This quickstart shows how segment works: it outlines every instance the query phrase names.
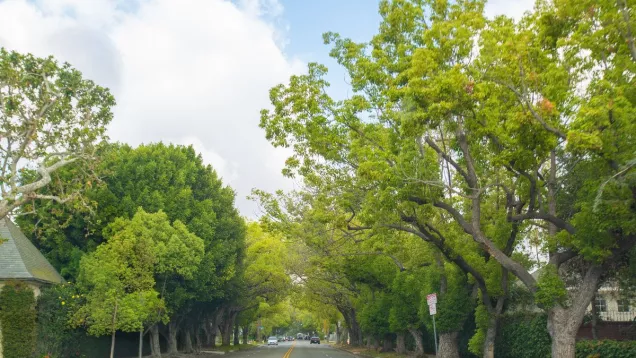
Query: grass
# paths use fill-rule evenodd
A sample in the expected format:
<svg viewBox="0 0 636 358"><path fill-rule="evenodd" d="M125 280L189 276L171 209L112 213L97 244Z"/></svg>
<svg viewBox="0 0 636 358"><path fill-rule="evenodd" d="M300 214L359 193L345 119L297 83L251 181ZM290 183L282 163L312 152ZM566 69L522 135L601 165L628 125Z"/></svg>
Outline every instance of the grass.
<svg viewBox="0 0 636 358"><path fill-rule="evenodd" d="M205 348L202 350L213 351L221 351L226 352L233 351L237 351L249 349L256 347L258 346L254 344L238 344L240 345L219 346L218 346L214 348Z"/></svg>

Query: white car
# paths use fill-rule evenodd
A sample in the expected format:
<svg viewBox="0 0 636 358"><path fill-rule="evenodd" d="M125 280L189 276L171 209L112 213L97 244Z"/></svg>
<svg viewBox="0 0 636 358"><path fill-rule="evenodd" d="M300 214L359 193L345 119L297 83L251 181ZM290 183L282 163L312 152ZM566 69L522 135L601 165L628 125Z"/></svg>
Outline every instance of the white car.
<svg viewBox="0 0 636 358"><path fill-rule="evenodd" d="M274 336L268 338L268 346L271 345L278 345L278 338Z"/></svg>

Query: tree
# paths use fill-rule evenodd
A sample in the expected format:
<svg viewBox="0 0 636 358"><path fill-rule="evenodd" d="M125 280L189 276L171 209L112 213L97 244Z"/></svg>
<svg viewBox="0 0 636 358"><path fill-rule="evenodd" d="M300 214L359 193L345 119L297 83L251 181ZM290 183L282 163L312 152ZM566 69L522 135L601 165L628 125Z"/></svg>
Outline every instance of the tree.
<svg viewBox="0 0 636 358"><path fill-rule="evenodd" d="M61 203L74 199L97 178L93 173L95 144L105 140L106 125L112 120L111 108L116 103L109 91L82 77L81 73L67 64L59 65L52 57L38 58L29 54L23 55L0 48L0 149L3 158L0 167L0 219L23 205L36 199L51 200ZM63 167L72 168L71 180L61 180L57 173ZM56 195L42 193L42 189L53 185L56 189Z"/></svg>
<svg viewBox="0 0 636 358"><path fill-rule="evenodd" d="M261 124L272 144L294 149L284 174L301 175L310 190L335 196L343 212L336 221L350 231L391 229L410 233L435 246L445 257L478 284L483 305L495 319L487 328L484 354L491 354L497 315L501 313L511 274L518 279L536 296L536 303L547 311L554 356L573 357L575 334L602 275L621 265L627 252L634 246L634 125L629 113L634 113L632 26L627 4L542 2L519 22L500 16L491 20L483 18L483 1L436 2L420 0L381 1L382 21L379 32L368 44L360 44L331 33L324 34L325 42L333 44L332 56L347 69L354 95L337 102L326 93L325 66L310 64L306 75L292 76L288 84L271 89L272 110L263 110ZM538 281L530 273L529 260L520 250L524 229L539 227L541 245L552 265ZM564 187L573 178L572 171L592 167L597 174L580 177L579 186ZM565 291L565 280L577 276L580 284ZM566 202L563 190L573 190Z"/></svg>
<svg viewBox="0 0 636 358"><path fill-rule="evenodd" d="M161 286L155 287L155 277L161 278L170 275L177 275L186 279L192 278L203 255L204 249L204 241L188 231L183 223L176 221L171 225L165 213L161 212L150 214L140 209L131 220L117 219L105 229L107 242L99 246L96 251L84 257L81 261L79 283L86 293L86 302L75 312L73 319L75 325L87 325L89 334L100 335L107 333L112 334L111 358L114 354L115 336L116 330L143 332L144 325L153 324L167 316L163 294Z"/></svg>

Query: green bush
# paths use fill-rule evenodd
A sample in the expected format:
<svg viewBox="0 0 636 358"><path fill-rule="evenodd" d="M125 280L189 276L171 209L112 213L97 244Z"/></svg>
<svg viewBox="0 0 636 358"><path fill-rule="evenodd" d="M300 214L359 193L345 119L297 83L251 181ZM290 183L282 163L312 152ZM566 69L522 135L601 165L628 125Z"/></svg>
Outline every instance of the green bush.
<svg viewBox="0 0 636 358"><path fill-rule="evenodd" d="M81 298L73 285L67 283L49 287L43 290L41 294L38 298L37 313L37 354L43 356L48 356L53 358L62 357L81 357L80 346L85 337L85 333L77 329L71 329L68 324L70 314L73 310L76 302Z"/></svg>
<svg viewBox="0 0 636 358"><path fill-rule="evenodd" d="M36 322L35 297L32 289L26 283L15 281L8 281L0 292L0 323L2 330L2 342L4 358L22 358L31 357L35 352Z"/></svg>
<svg viewBox="0 0 636 358"><path fill-rule="evenodd" d="M619 358L631 358L636 357L636 341L624 341L602 340L584 340L576 343L576 358L602 358L606 357Z"/></svg>
<svg viewBox="0 0 636 358"><path fill-rule="evenodd" d="M547 331L547 316L544 314L522 313L507 315L502 318L495 344L495 356L503 358L542 358L551 356L551 339Z"/></svg>

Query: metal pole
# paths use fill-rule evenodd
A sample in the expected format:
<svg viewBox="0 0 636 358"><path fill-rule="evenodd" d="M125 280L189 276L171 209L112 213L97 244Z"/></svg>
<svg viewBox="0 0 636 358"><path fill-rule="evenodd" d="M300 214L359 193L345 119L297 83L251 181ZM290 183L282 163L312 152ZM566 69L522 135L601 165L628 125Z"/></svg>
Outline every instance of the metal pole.
<svg viewBox="0 0 636 358"><path fill-rule="evenodd" d="M436 325L435 322L435 315L433 315L433 324L434 334L434 338L435 354L437 355L438 350L437 343Z"/></svg>

